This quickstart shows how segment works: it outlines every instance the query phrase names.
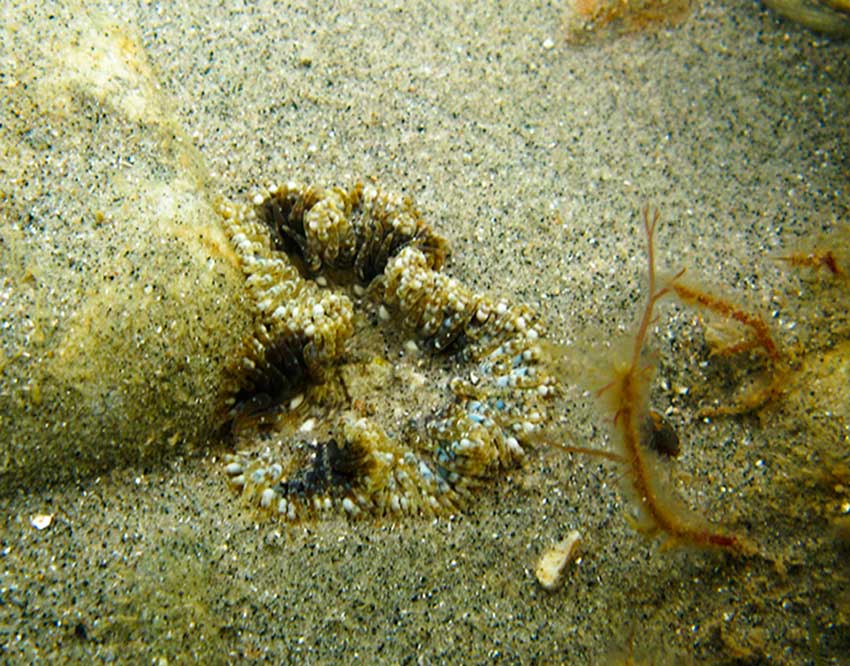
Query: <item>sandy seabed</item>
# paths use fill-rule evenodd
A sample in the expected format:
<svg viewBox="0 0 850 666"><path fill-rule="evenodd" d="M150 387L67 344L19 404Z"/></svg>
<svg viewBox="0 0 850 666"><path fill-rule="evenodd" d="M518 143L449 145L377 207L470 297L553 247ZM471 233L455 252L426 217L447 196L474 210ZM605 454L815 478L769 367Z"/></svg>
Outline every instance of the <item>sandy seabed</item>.
<svg viewBox="0 0 850 666"><path fill-rule="evenodd" d="M737 558L683 548L667 549L635 532L619 466L541 446L508 480L488 486L463 515L440 519L346 521L342 515L294 527L258 516L229 490L220 463L228 443L211 443L210 451L3 498L0 562L0 654L10 662L225 663L615 663L848 663L850 624L848 544L847 384L846 307L832 307L848 290L821 284L828 276L792 272L776 258L819 243L847 246L850 49L779 20L755 2L711 2L697 5L678 26L573 45L564 32L566 6L560 3L338 3L318 11L312 4L145 3L101 10L134 27L173 110L208 166L210 190L235 199L283 178L328 184L368 178L412 196L430 223L448 237L453 250L447 271L473 287L532 305L542 313L552 339L574 351L579 367L596 368L633 326L642 303L645 257L638 212L647 201L661 207L658 266L679 269L768 320L780 344L802 350L785 398L758 415L702 420L699 407L734 395L745 372L707 352L704 322L686 306L662 307L653 334L659 362L652 400L678 431L684 451L672 467L676 491L693 510L749 535L761 548L757 558ZM590 370L571 384L563 401L563 427L579 445L606 447L610 422L589 393L606 382L604 370ZM582 533L583 553L560 592L545 593L531 573L539 553L572 530ZM32 525L38 515L53 516L45 530Z"/></svg>

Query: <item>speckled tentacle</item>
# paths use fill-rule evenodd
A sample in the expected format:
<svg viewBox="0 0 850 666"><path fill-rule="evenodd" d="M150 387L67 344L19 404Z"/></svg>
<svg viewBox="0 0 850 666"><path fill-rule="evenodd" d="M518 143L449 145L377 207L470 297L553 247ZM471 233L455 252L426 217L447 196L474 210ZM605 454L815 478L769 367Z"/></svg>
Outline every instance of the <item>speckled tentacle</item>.
<svg viewBox="0 0 850 666"><path fill-rule="evenodd" d="M387 267L385 296L387 304L397 309L405 323L413 328L438 352L452 347L471 366L467 377L455 377L451 384L454 399L443 415L428 424L428 441L441 474L454 486L464 486L513 465L523 456L521 442L548 418L550 400L554 393L555 383L542 366L539 345L541 326L532 322L530 312L524 308L513 308L504 301L494 302L487 296L474 293L458 282L430 268L424 255L417 248L407 247Z"/></svg>
<svg viewBox="0 0 850 666"><path fill-rule="evenodd" d="M416 245L426 250L432 267L441 268L445 257L445 241L431 230L408 198L359 183L349 190L337 187L324 190L291 182L274 189L256 205L256 217L267 225L276 241L276 249L287 250L286 238L293 242L312 273L316 273L323 268L353 269L358 280L366 284L383 272L388 260L403 247Z"/></svg>
<svg viewBox="0 0 850 666"><path fill-rule="evenodd" d="M219 206L227 233L239 259L244 274L249 301L253 304L257 318L255 339L250 342L245 359L246 370L250 372L257 366L266 367L270 365L267 358L269 351L286 347L300 354L304 366L313 376L321 376L323 369L333 364L343 353L345 340L351 335L353 311L351 301L341 294L320 289L315 283L304 279L286 255L273 249L267 226L259 221L251 208L226 203Z"/></svg>

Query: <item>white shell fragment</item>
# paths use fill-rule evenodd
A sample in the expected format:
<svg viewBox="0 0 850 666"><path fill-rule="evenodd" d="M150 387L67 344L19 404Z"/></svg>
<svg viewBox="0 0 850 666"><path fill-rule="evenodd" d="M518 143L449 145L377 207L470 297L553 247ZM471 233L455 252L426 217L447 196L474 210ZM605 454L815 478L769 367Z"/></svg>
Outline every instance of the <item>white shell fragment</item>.
<svg viewBox="0 0 850 666"><path fill-rule="evenodd" d="M541 556L535 568L535 575L541 587L548 591L554 591L560 588L564 581L567 565L578 557L579 548L581 543L581 537L578 531L573 530L569 533L566 538L547 549Z"/></svg>
<svg viewBox="0 0 850 666"><path fill-rule="evenodd" d="M35 529L39 530L43 530L49 527L52 523L55 514L36 514L31 517L30 523Z"/></svg>

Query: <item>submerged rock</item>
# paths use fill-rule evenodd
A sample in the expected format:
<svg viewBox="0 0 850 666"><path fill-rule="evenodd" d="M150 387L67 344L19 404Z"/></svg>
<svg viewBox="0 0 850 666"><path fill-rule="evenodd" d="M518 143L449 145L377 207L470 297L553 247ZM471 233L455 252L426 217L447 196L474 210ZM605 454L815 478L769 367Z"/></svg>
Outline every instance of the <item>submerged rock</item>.
<svg viewBox="0 0 850 666"><path fill-rule="evenodd" d="M0 352L0 494L41 481L81 477L116 464L155 460L173 450L197 445L219 426L226 389L225 371L251 327L250 314L241 301L242 278L207 191L203 163L168 108L135 31L101 15L65 7L50 11L4 8L0 38L3 66L4 103L0 107Z"/></svg>
<svg viewBox="0 0 850 666"><path fill-rule="evenodd" d="M819 32L834 38L850 38L850 0L764 0L765 5L780 14L791 20L801 24L814 31Z"/></svg>

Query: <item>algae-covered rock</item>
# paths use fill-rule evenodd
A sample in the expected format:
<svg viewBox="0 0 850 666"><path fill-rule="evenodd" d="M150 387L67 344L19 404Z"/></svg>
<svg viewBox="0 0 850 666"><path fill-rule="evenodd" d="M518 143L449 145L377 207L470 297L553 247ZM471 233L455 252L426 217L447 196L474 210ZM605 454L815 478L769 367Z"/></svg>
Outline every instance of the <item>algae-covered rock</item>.
<svg viewBox="0 0 850 666"><path fill-rule="evenodd" d="M764 0L765 5L789 19L803 25L812 30L834 38L850 38L850 0Z"/></svg>
<svg viewBox="0 0 850 666"><path fill-rule="evenodd" d="M1 9L0 60L3 103L0 107L0 463L0 494L36 481L80 477L118 463L154 460L175 448L196 445L218 425L226 383L224 372L250 327L250 316L240 301L241 278L207 191L202 162L171 114L134 29L93 12L52 6L51 10Z"/></svg>

